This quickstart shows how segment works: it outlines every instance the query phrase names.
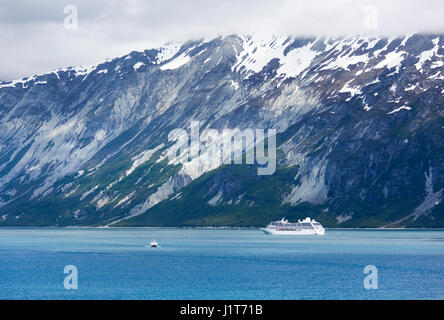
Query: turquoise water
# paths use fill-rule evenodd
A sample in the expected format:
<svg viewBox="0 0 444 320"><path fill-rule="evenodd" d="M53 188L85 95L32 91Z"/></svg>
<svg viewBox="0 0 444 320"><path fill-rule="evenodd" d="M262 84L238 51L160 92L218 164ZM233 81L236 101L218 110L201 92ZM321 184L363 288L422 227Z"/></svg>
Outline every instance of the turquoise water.
<svg viewBox="0 0 444 320"><path fill-rule="evenodd" d="M327 230L326 236L268 236L257 230L160 229L153 228L119 229L40 228L0 228L0 299L444 299L444 231L389 231ZM365 290L363 282L366 276L363 272L365 265L375 265L378 270L378 290ZM78 290L65 290L63 283L66 276L63 272L65 265L75 265L78 271ZM152 238L159 242L160 248L145 248Z"/></svg>

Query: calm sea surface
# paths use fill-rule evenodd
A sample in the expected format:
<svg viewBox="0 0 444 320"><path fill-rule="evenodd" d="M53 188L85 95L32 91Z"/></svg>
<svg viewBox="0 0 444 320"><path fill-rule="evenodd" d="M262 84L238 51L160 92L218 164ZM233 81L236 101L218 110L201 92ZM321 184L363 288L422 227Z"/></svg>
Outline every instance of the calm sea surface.
<svg viewBox="0 0 444 320"><path fill-rule="evenodd" d="M269 236L258 230L227 230L138 228L134 229L34 228L0 228L0 299L444 299L444 231L383 231L327 230L326 236ZM368 290L364 288L364 269L367 264L377 266L378 290ZM76 266L78 273L78 290L68 290L64 288L64 268L68 265ZM152 238L159 242L160 248L145 248Z"/></svg>

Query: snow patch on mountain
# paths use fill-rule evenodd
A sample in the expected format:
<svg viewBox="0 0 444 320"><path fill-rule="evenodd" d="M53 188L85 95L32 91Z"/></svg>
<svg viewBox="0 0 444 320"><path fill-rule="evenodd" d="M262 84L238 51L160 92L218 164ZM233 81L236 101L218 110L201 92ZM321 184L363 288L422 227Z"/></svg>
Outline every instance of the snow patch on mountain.
<svg viewBox="0 0 444 320"><path fill-rule="evenodd" d="M133 67L134 71L136 71L140 68L145 65L143 62L137 62Z"/></svg>
<svg viewBox="0 0 444 320"><path fill-rule="evenodd" d="M142 152L136 156L131 159L133 162L130 168L126 171L125 176L129 176L135 169L150 159L153 154L165 146L164 145L163 143L152 149L146 150Z"/></svg>
<svg viewBox="0 0 444 320"><path fill-rule="evenodd" d="M382 61L377 64L374 68L377 69L387 68L389 69L397 67L396 68L396 73L398 73L403 60L404 60L407 53L403 51L399 51L395 52L389 52Z"/></svg>
<svg viewBox="0 0 444 320"><path fill-rule="evenodd" d="M324 65L320 70L343 69L349 71L349 66L359 64L357 63L362 63L365 65L368 63L369 59L368 54L358 55L352 55L352 51L350 51L349 54L341 55L337 57L333 57L329 60L328 64Z"/></svg>
<svg viewBox="0 0 444 320"><path fill-rule="evenodd" d="M237 54L237 61L232 68L233 71L240 72L243 70L256 73L260 72L273 58L278 59L281 65L278 70L278 74L284 74L289 77L294 77L298 75L310 66L313 60L319 53L313 49L314 41L302 47L294 49L285 54L285 50L291 43L291 37L287 36L279 36L263 37L256 35L242 36L243 50Z"/></svg>
<svg viewBox="0 0 444 320"><path fill-rule="evenodd" d="M319 55L318 51L313 50L313 46L315 42L311 42L305 46L292 50L285 56L279 58L282 65L278 70L278 73L283 74L289 77L296 77L309 67L312 63L315 58Z"/></svg>
<svg viewBox="0 0 444 320"><path fill-rule="evenodd" d="M160 65L160 69L164 71L167 70L173 70L177 69L181 67L190 61L191 58L190 57L188 54L189 50L187 50L180 55L169 62L161 66Z"/></svg>
<svg viewBox="0 0 444 320"><path fill-rule="evenodd" d="M415 64L415 66L419 71L423 71L422 70L424 63L430 60L436 55L438 54L439 46L439 44L440 38L438 37L434 39L433 38L432 42L434 46L433 48L427 51L423 51L419 56L419 60L417 64Z"/></svg>
<svg viewBox="0 0 444 320"><path fill-rule="evenodd" d="M411 107L406 106L402 106L398 108L393 110L386 114L393 114L398 112L402 110L406 110L408 111L412 109Z"/></svg>
<svg viewBox="0 0 444 320"><path fill-rule="evenodd" d="M169 60L175 56L179 51L181 47L181 43L168 43L158 49L158 52L156 56L156 62L157 64L161 64L166 61Z"/></svg>

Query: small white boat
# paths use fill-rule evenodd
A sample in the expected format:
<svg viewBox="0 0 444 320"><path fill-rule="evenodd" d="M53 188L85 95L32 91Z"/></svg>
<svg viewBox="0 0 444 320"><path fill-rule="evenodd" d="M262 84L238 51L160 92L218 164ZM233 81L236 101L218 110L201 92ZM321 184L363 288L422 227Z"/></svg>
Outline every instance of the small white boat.
<svg viewBox="0 0 444 320"><path fill-rule="evenodd" d="M159 246L157 241L153 240L150 242L150 247L158 247Z"/></svg>
<svg viewBox="0 0 444 320"><path fill-rule="evenodd" d="M321 224L313 219L308 218L300 220L296 223L289 222L284 218L279 221L272 222L265 228L260 229L267 234L278 235L325 235L325 230Z"/></svg>

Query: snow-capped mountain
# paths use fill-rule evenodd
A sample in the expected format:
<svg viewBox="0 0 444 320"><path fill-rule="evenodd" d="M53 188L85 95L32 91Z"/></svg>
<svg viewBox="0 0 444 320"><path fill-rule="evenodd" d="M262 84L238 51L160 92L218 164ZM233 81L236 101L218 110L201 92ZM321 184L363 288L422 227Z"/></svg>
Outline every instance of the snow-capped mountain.
<svg viewBox="0 0 444 320"><path fill-rule="evenodd" d="M161 48L136 52L89 67L66 68L23 79L0 83L0 225L248 225L261 225L284 214L288 219L312 216L327 226L444 226L444 35L415 35L395 38L364 37L360 36L333 39L284 36L268 37L233 35L179 44L169 44ZM173 146L167 136L176 128L189 130L192 121L199 121L201 129L210 128L219 132L225 128L272 128L277 130L277 168L273 175L257 176L256 165L224 165L215 158L205 162L202 155L185 164L166 156Z"/></svg>

